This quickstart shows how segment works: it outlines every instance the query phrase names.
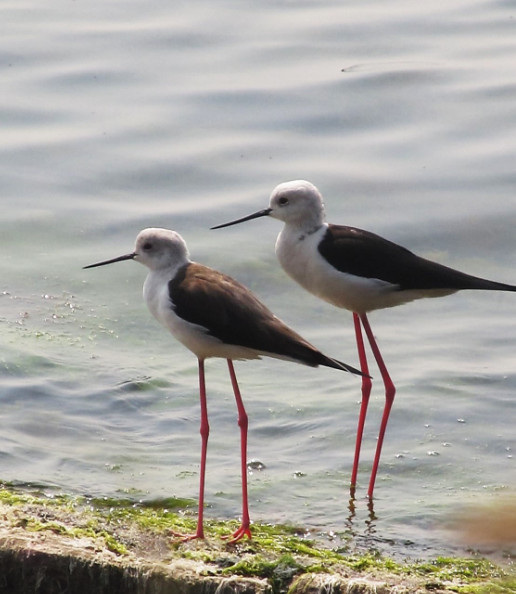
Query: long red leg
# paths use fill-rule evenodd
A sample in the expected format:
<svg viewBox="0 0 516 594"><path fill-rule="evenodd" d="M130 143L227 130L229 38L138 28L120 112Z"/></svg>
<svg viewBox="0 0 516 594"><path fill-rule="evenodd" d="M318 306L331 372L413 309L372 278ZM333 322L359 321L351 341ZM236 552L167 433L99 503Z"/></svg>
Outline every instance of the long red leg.
<svg viewBox="0 0 516 594"><path fill-rule="evenodd" d="M228 542L233 544L245 536L251 539L250 520L248 506L247 471L247 444L248 418L241 396L232 361L229 358L227 361L238 412L238 424L240 428L241 440L241 466L242 488L242 520L240 528L234 532Z"/></svg>
<svg viewBox="0 0 516 594"><path fill-rule="evenodd" d="M185 535L174 533L173 534L180 537L184 541L200 538L204 539L203 521L204 503L205 477L207 450L208 440L210 428L209 427L205 383L204 360L198 359L199 377L200 404L201 416L200 430L201 440L201 451L200 474L197 529L195 533L190 535Z"/></svg>
<svg viewBox="0 0 516 594"><path fill-rule="evenodd" d="M376 451L368 489L368 497L372 499L376 477L380 459L383 442L388 421L395 395L395 387L390 377L371 329L369 322L365 313L359 315L361 321L367 336L374 356L378 365L385 388L385 404L381 422Z"/></svg>
<svg viewBox="0 0 516 594"><path fill-rule="evenodd" d="M360 410L356 438L355 453L351 479L350 492L352 499L355 495L355 492L359 462L362 439L367 410L371 391L372 383L369 375L369 371L362 334L360 318L357 313L353 313L353 318L355 330L357 347L361 370L364 375L362 378L362 398Z"/></svg>

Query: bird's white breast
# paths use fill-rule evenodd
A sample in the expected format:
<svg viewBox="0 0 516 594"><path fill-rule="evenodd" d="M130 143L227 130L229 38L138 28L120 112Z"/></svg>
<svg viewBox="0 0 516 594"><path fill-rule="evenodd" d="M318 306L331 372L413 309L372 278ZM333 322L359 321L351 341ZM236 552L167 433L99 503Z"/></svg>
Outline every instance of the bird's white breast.
<svg viewBox="0 0 516 594"><path fill-rule="evenodd" d="M335 268L325 260L317 248L327 230L326 224L312 234L303 234L299 230L285 226L279 235L276 244L276 253L281 265L288 274L304 288L318 297L338 307L344 308L357 313L364 313L377 309L395 306L423 296L420 291L399 291L397 285L378 279L373 279L342 272Z"/></svg>

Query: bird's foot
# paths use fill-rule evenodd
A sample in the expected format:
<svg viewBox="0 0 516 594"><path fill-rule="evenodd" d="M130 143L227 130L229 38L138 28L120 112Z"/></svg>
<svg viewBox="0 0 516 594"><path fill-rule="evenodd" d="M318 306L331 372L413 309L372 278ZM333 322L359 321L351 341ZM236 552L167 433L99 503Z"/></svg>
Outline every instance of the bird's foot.
<svg viewBox="0 0 516 594"><path fill-rule="evenodd" d="M188 542L192 540L199 539L204 539L204 534L202 530L197 530L195 533L191 534L185 534L173 531L170 531L169 534L174 537L179 539L179 542Z"/></svg>
<svg viewBox="0 0 516 594"><path fill-rule="evenodd" d="M228 544L233 544L239 541L246 535L248 539L252 539L249 523L246 524L242 524L234 533L230 535L222 536L224 540L228 539Z"/></svg>

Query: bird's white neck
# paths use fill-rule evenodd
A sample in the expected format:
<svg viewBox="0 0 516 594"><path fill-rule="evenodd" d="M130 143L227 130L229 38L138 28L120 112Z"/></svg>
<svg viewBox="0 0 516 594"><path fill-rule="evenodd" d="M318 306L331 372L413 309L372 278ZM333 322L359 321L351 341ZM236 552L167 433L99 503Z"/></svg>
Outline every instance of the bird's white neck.
<svg viewBox="0 0 516 594"><path fill-rule="evenodd" d="M327 226L324 219L324 212L313 211L308 217L306 210L298 218L291 216L288 221L284 221L284 228L282 233L294 236L298 236L301 240L305 237L313 234L320 230L322 226Z"/></svg>
<svg viewBox="0 0 516 594"><path fill-rule="evenodd" d="M328 225L327 223L323 223L312 229L298 227L286 224L278 236L275 248L278 259L284 270L295 280L308 290L312 292L311 281L311 272L314 250L316 251L319 243L326 232Z"/></svg>
<svg viewBox="0 0 516 594"><path fill-rule="evenodd" d="M163 323L162 317L164 308L166 314L167 307L163 307L163 304L169 304L168 291L168 284L176 275L180 268L189 262L177 263L172 266L163 267L155 270L150 270L145 280L143 288L143 297L150 311L157 319Z"/></svg>

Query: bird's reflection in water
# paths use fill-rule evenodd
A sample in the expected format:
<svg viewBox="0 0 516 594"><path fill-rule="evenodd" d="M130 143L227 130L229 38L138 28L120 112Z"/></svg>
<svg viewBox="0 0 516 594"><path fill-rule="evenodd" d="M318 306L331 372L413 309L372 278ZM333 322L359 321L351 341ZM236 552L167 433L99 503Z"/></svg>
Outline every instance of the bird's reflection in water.
<svg viewBox="0 0 516 594"><path fill-rule="evenodd" d="M350 497L348 504L348 514L344 523L346 532L352 537L356 537L366 535L372 535L376 533L376 525L377 517L374 510L374 501L370 498L365 499L368 512L364 521L365 525L365 530L361 530L356 524L360 521L357 517L357 501L354 497Z"/></svg>

